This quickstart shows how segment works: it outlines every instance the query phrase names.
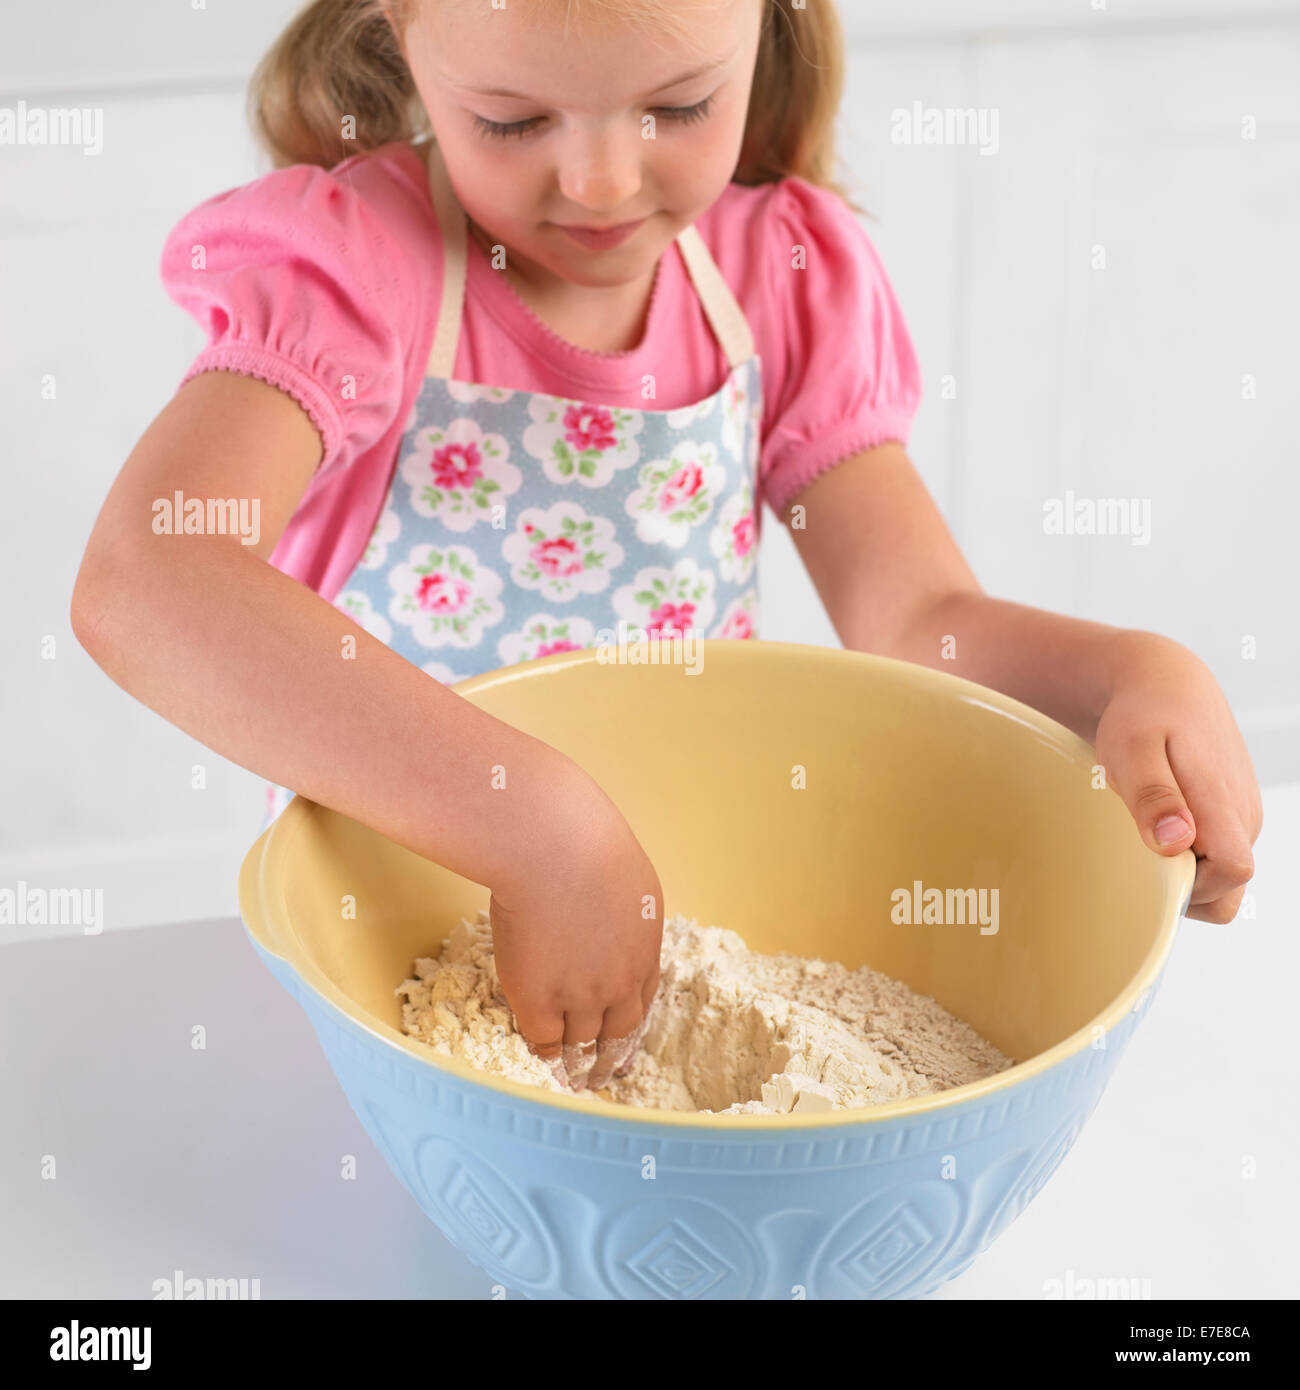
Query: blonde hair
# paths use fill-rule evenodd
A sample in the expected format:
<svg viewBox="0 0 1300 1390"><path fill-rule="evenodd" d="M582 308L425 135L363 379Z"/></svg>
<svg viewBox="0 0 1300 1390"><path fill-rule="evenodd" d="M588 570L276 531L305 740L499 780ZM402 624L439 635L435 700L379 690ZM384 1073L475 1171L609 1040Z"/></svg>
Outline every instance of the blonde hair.
<svg viewBox="0 0 1300 1390"><path fill-rule="evenodd" d="M311 0L286 28L255 69L249 88L249 117L256 137L277 168L299 162L330 168L345 158L432 132L398 39L421 0ZM752 187L794 175L837 193L857 212L862 212L834 176L834 123L845 82L843 36L834 0L807 0L797 9L791 0L762 0L764 13L746 125L734 181ZM682 35L684 26L663 0L587 0L599 8ZM345 138L344 117L353 117L356 129ZM580 0L567 0L566 24Z"/></svg>

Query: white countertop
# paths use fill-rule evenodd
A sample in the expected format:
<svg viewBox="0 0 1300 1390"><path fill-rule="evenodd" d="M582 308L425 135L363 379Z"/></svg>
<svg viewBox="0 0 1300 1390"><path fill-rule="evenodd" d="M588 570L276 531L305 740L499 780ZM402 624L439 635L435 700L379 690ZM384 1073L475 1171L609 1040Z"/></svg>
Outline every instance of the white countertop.
<svg viewBox="0 0 1300 1390"><path fill-rule="evenodd" d="M445 1241L400 1185L355 1119L305 1016L260 963L237 920L18 943L0 948L0 1077L7 1120L0 1141L0 1297L151 1297L153 1281L174 1276L259 1279L261 1297L488 1298L492 1281ZM1152 1297L1271 1298L1300 1296L1300 1275L1289 1247L1300 1224L1300 1120L1293 1025L1300 968L1295 846L1300 839L1300 785L1265 791L1265 828L1256 849L1255 918L1224 926L1183 922L1162 989L1078 1142L1041 1194L994 1246L936 1298L1042 1298L1050 1280L1145 1279ZM356 1179L339 1176L348 1154L356 1156ZM206 1050L191 1047L194 1027L206 1029ZM55 1178L41 1176L46 1154L54 1156Z"/></svg>

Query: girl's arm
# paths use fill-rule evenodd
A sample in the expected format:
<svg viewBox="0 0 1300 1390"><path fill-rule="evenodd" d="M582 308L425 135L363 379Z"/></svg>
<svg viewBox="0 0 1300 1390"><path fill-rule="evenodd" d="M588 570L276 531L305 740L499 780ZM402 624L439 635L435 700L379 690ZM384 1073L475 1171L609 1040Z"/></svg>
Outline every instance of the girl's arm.
<svg viewBox="0 0 1300 1390"><path fill-rule="evenodd" d="M1204 663L1177 643L1156 634L1107 626L989 597L983 592L901 444L887 442L826 470L791 500L782 517L845 647L889 656L961 675L1035 707L1094 744L1111 784L1122 794L1150 848L1165 855L1192 848L1201 859L1188 915L1221 922L1233 918L1254 868L1251 847L1262 825L1262 807L1250 757L1222 692Z"/></svg>
<svg viewBox="0 0 1300 1390"><path fill-rule="evenodd" d="M399 844L493 890L493 912L510 919L498 945L500 974L524 1037L549 1057L564 1043L625 1036L636 1028L657 984L660 918L643 921L640 896L650 892L662 907L658 881L621 815L590 777L561 752L491 716L399 656L310 589L266 563L321 458L320 438L301 406L277 388L245 375L210 371L188 381L146 431L115 480L91 534L74 590L70 615L77 639L115 682L158 713L230 760L373 827ZM261 538L247 546L235 535L155 535L153 502L179 491L187 498L255 498L260 505ZM492 768L506 767L505 788L493 787Z"/></svg>

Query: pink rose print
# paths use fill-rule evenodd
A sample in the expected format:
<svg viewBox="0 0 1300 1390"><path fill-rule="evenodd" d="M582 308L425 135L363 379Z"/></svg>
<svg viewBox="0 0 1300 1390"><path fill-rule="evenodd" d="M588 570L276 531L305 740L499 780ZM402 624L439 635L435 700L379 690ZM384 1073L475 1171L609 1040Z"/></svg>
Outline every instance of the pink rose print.
<svg viewBox="0 0 1300 1390"><path fill-rule="evenodd" d="M689 602L677 604L666 602L651 610L646 628L647 634L681 633L683 636L692 626L696 605Z"/></svg>
<svg viewBox="0 0 1300 1390"><path fill-rule="evenodd" d="M661 511L672 512L698 492L703 482L703 473L698 463L692 462L685 465L672 477L666 482L660 495L659 503Z"/></svg>
<svg viewBox="0 0 1300 1390"><path fill-rule="evenodd" d="M416 599L422 609L440 614L459 613L472 591L470 584L461 579L452 578L439 570L431 574L422 576L416 590Z"/></svg>
<svg viewBox="0 0 1300 1390"><path fill-rule="evenodd" d="M725 623L720 635L723 639L748 639L754 636L754 628L750 615L739 608Z"/></svg>
<svg viewBox="0 0 1300 1390"><path fill-rule="evenodd" d="M579 547L570 537L556 537L542 541L530 548L528 553L543 574L549 577L565 578L581 571L584 567ZM537 528L530 522L523 527L526 534L533 534Z"/></svg>
<svg viewBox="0 0 1300 1390"><path fill-rule="evenodd" d="M568 407L563 416L564 436L567 442L580 451L592 449L603 450L613 447L617 443L612 415L606 408L575 404Z"/></svg>
<svg viewBox="0 0 1300 1390"><path fill-rule="evenodd" d="M755 539L755 527L752 513L747 513L733 525L732 532L733 545L736 555L742 558L749 553Z"/></svg>
<svg viewBox="0 0 1300 1390"><path fill-rule="evenodd" d="M482 476L482 458L477 443L470 441L466 443L453 442L435 451L430 465L435 483L439 488L458 489L469 487Z"/></svg>
<svg viewBox="0 0 1300 1390"><path fill-rule="evenodd" d="M498 644L498 656L503 664L510 665L533 659L541 659L554 654L581 651L585 646L594 644L595 632L593 624L586 619L571 617L561 620L543 612L536 614L519 629L503 635Z"/></svg>
<svg viewBox="0 0 1300 1390"><path fill-rule="evenodd" d="M694 557L688 556L677 561L671 568L647 567L638 571L629 583L616 590L613 596L614 613L642 633L660 638L674 633L684 637L693 630L703 637L714 621L716 576L712 570L701 567Z"/></svg>

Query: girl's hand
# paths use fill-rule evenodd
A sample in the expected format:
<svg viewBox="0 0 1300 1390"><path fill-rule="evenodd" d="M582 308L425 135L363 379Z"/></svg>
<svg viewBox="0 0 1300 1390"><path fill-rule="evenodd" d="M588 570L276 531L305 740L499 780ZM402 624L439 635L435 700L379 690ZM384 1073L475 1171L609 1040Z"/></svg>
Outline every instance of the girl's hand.
<svg viewBox="0 0 1300 1390"><path fill-rule="evenodd" d="M1221 689L1202 660L1176 642L1148 632L1124 631L1119 638L1111 696L1096 727L1095 747L1108 781L1123 797L1149 847L1165 856L1192 848L1199 861L1186 917L1217 923L1233 920L1255 867L1251 848L1262 827L1261 797L1247 748Z"/></svg>
<svg viewBox="0 0 1300 1390"><path fill-rule="evenodd" d="M551 1062L555 1076L575 1089L598 1088L632 1064L659 981L663 910L661 886L655 870L623 816L590 776L583 773L567 792L557 792L557 805L538 809L556 832L542 838L548 848L533 862L521 865L514 884L494 888L490 908L497 973L519 1030L533 1051Z"/></svg>

